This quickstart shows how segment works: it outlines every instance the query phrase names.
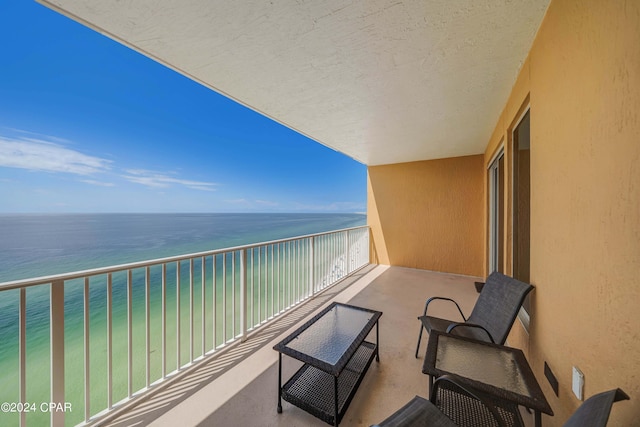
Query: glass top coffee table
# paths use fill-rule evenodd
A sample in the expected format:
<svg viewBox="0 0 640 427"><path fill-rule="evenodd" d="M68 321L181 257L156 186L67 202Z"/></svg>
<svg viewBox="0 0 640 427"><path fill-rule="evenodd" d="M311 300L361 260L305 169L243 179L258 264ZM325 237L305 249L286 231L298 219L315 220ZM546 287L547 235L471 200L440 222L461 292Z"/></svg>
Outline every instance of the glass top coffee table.
<svg viewBox="0 0 640 427"><path fill-rule="evenodd" d="M347 409L374 357L379 361L378 343L379 335L378 321L382 312L339 303L332 303L286 338L273 347L279 354L278 413L282 412L281 398L289 402L330 424L337 426ZM303 366L282 386L282 358L283 354L304 362ZM364 340L376 325L376 342L372 343Z"/></svg>
<svg viewBox="0 0 640 427"><path fill-rule="evenodd" d="M553 412L542 391L522 351L518 349L490 343L482 342L459 336L444 333L433 329L430 335L422 372L430 376L429 387L429 393L432 393L433 378L448 374L453 374L475 389L500 399L535 410L535 425L539 427L541 423L541 411L552 416Z"/></svg>

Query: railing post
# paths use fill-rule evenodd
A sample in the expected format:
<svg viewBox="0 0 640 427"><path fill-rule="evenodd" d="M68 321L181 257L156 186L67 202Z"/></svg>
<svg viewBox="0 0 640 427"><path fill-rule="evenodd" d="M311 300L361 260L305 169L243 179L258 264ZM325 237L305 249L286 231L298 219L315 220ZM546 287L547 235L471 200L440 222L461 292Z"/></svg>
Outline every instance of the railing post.
<svg viewBox="0 0 640 427"><path fill-rule="evenodd" d="M84 388L85 394L84 398L85 410L85 422L88 422L91 416L91 412L90 371L91 371L90 366L90 293L89 288L90 282L89 277L84 277L84 290L83 294L84 302L84 314L83 318L84 324Z"/></svg>
<svg viewBox="0 0 640 427"><path fill-rule="evenodd" d="M26 288L22 287L19 291L19 374L20 382L19 387L20 403L26 403ZM23 410L20 414L19 426L22 427L26 426L26 412Z"/></svg>
<svg viewBox="0 0 640 427"><path fill-rule="evenodd" d="M309 261L310 259L309 268L310 293L310 297L314 297L315 293L315 288L314 277L315 273L314 268L314 238L312 235L309 240L310 244L309 253Z"/></svg>
<svg viewBox="0 0 640 427"><path fill-rule="evenodd" d="M240 319L241 341L242 342L246 341L247 337L247 282L246 278L247 274L247 249L242 249L240 252Z"/></svg>
<svg viewBox="0 0 640 427"><path fill-rule="evenodd" d="M133 377L134 373L133 368L133 292L132 294L133 280L132 271L130 268L127 272L127 356L128 354L127 363L127 369L128 373L127 388L128 398L131 398L133 394Z"/></svg>
<svg viewBox="0 0 640 427"><path fill-rule="evenodd" d="M65 353L64 344L64 280L56 280L51 283L50 288L50 343L51 365L51 402L60 405L65 405L64 368L64 357ZM65 423L65 418L64 411L58 411L52 410L50 413L50 425L53 427L63 427Z"/></svg>

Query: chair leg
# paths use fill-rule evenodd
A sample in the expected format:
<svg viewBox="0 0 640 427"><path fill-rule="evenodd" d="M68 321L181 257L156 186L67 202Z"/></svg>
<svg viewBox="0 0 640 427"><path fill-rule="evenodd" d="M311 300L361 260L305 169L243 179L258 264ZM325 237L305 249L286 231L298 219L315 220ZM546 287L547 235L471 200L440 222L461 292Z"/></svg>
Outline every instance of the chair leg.
<svg viewBox="0 0 640 427"><path fill-rule="evenodd" d="M424 326L421 321L420 327L420 331L417 344L415 355L415 358L418 358L419 349L423 332Z"/></svg>

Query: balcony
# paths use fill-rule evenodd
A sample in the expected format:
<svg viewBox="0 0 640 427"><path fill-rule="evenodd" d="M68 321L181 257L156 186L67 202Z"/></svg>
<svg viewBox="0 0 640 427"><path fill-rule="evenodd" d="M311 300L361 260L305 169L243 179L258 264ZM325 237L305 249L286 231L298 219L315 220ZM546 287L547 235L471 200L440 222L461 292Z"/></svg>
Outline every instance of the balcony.
<svg viewBox="0 0 640 427"><path fill-rule="evenodd" d="M40 313L44 318L40 327L48 332L53 375L43 381L50 381L51 394L43 399L71 404L71 411L17 415L8 421L14 425L33 425L48 421L53 425L79 424L124 426L139 425L325 425L322 421L283 401L283 414L276 413L277 355L272 346L332 301L348 303L384 312L380 325L381 362L372 364L341 425L369 425L383 419L416 394L427 395L427 377L421 374L422 359L413 357L419 323L416 318L428 296L445 295L455 298L468 313L476 302L475 277L433 272L424 270L368 264L369 244L368 226L327 233L89 271L3 284L3 292L18 292L18 329L17 346L19 365L16 387L20 403L33 401L32 380L33 341L26 332L35 333L25 326L34 312L27 309L35 298L26 292L33 286L50 288L50 313ZM90 319L98 316L101 309L95 302L95 293L106 299L106 343L103 356L96 348L94 336L103 334ZM82 351L69 344L74 322L84 319ZM214 282L224 284L218 293L217 310L212 312L200 295L216 300L205 288ZM282 377L288 377L300 367L299 361L284 357ZM161 298L160 328L154 324L153 301ZM95 378L95 364L107 364L106 378ZM436 307L435 315L455 315L448 306ZM79 298L82 316L78 318L70 301ZM218 322L216 329L200 313L205 312ZM106 398L106 408L96 405L96 396ZM161 338L160 354L156 354L156 340ZM205 290L198 295L199 282ZM84 391L78 401L78 388ZM314 287L307 285L313 276ZM144 353L142 363L137 351ZM135 317L133 311L144 312Z"/></svg>
<svg viewBox="0 0 640 427"><path fill-rule="evenodd" d="M138 7L131 2L84 2L77 0L39 1L182 73L365 163L368 167L368 215L374 259L384 264L474 275L489 273L491 221L490 193L498 188L502 194L504 223L497 227L498 266L508 274L514 273L514 210L514 128L530 108L530 281L536 288L531 297L531 322L528 331L516 322L519 346L526 347L534 371L556 415L544 424L560 426L579 405L571 390L571 367L579 367L585 375L585 397L619 386L637 400L640 352L637 278L640 273L638 260L640 159L637 76L640 50L633 48L640 35L639 3L572 0L544 2L494 2L493 14L484 7L460 8L450 1L450 13L437 13L420 2L397 4L381 10L385 3L359 1L338 10L332 2L263 2L261 13L199 0L177 8L172 2L158 2L157 7ZM248 333L246 342L227 347L219 352L219 365L201 365L187 378L119 416L122 425L157 421L156 425L184 425L196 419L206 424L248 421L262 425L321 424L288 405L281 416L275 414L275 383L272 358L258 363L259 372L249 374L248 364L262 354L275 358L269 344L295 322L306 317L328 294L337 292L342 283L297 305L288 322L261 341L258 331ZM425 386L417 361L410 358L417 327L394 321L393 310L415 325L412 312L430 290L432 273L389 267L351 300L383 311L381 363L373 367L347 413L344 425L367 425L382 418ZM612 412L611 425L636 425L638 417L637 405L626 403ZM453 292L466 277L433 274L436 291ZM504 153L505 176L492 183L487 170ZM556 395L542 374L548 365L559 378L560 392ZM468 26L463 18L476 10L478 27ZM232 358L242 359L243 348L251 355L235 370ZM236 385L236 371L247 372L243 385ZM395 291L401 282L402 292L383 293L384 283ZM410 375L405 379L390 370L402 368ZM414 302L408 288L418 288ZM214 385L226 378L220 393ZM467 140L467 149L452 149ZM410 273L415 280L399 280Z"/></svg>

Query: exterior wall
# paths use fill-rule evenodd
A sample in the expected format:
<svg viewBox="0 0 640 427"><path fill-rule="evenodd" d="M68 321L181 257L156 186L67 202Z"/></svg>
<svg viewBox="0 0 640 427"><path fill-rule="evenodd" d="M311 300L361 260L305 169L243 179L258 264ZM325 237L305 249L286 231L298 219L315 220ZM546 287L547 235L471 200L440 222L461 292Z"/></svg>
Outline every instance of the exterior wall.
<svg viewBox="0 0 640 427"><path fill-rule="evenodd" d="M483 203L484 192L482 155L446 159L368 167L368 222L371 227L373 247L371 251L377 263L476 276L483 275L484 224Z"/></svg>
<svg viewBox="0 0 640 427"><path fill-rule="evenodd" d="M636 425L640 419L640 408L636 403L640 397L640 43L640 2L588 0L553 0L486 149L484 160L486 166L501 141L505 141L505 157L509 163L510 131L523 109L529 102L531 110L531 281L536 287L532 295L531 321L528 335L517 321L509 340L510 344L528 349L529 360L555 412L555 417L545 417L544 425L561 425L580 404L571 391L571 366L577 366L585 375L584 396L588 397L601 391L621 387L633 400L613 405L610 425ZM557 398L542 373L545 360L559 380L560 392ZM508 223L505 242L510 272L512 223ZM508 220L512 215L512 199L506 205ZM511 178L508 174L506 195L511 195Z"/></svg>

